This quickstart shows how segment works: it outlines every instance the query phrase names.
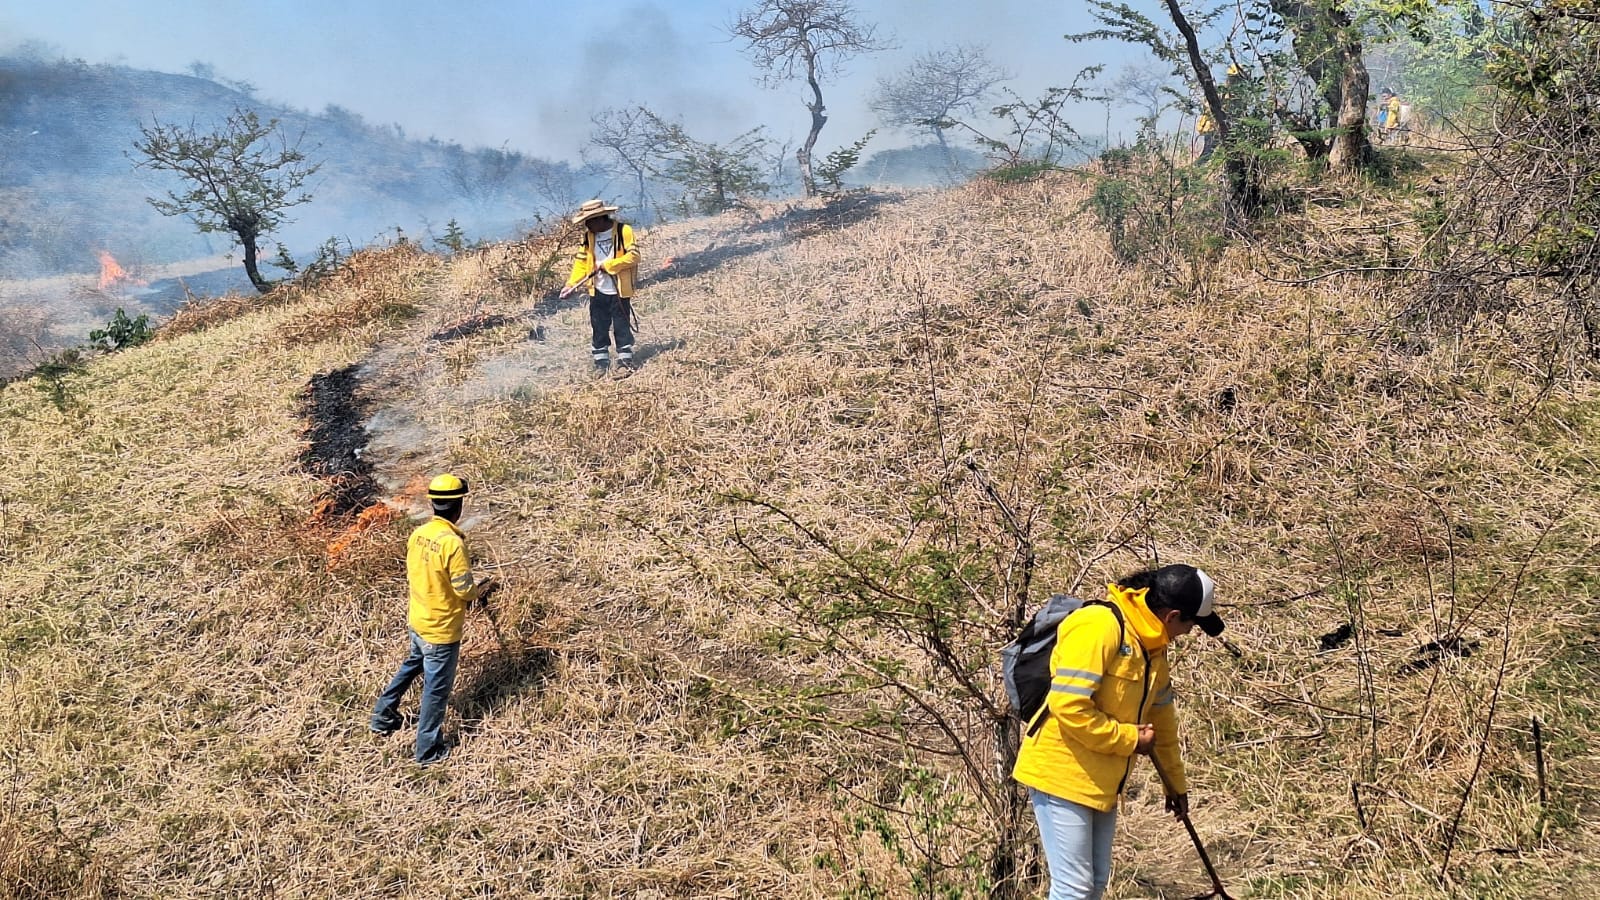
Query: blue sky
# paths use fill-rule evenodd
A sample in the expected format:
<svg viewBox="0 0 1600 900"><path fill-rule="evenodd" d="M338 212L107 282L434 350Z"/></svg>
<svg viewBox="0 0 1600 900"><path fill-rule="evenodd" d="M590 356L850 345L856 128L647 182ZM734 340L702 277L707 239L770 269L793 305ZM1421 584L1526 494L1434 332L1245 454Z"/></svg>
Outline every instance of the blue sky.
<svg viewBox="0 0 1600 900"><path fill-rule="evenodd" d="M111 2L107 0L29 0L0 8L0 51L33 40L69 58L180 73L196 60L211 63L222 77L253 83L260 97L315 111L336 103L378 124L399 123L409 135L510 148L553 158L576 159L594 109L640 103L685 122L696 136L721 141L756 125L766 125L778 140L802 137L808 122L798 84L770 91L755 85L752 67L725 33L739 0L674 0L670 2L543 0L460 0L320 0ZM1053 84L1064 84L1085 64L1109 62L1112 70L1137 56L1125 47L1070 45L1061 35L1091 25L1079 3L856 0L858 10L893 36L899 48L853 61L844 76L824 87L832 118L822 138L823 149L850 142L876 124L865 102L879 76L895 73L920 52L952 42L983 43L996 61L1018 76L1011 85L1028 97ZM1097 131L1105 127L1105 109L1083 109L1077 125ZM878 147L908 142L887 134Z"/></svg>

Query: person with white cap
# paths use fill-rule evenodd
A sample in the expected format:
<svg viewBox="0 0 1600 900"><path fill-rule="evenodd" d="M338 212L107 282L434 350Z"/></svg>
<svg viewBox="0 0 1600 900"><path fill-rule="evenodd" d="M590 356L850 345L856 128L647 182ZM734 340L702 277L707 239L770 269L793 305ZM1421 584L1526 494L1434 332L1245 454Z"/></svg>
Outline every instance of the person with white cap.
<svg viewBox="0 0 1600 900"><path fill-rule="evenodd" d="M632 299L634 292L634 275L638 262L632 226L612 218L619 208L595 199L584 203L573 219L574 224L584 225L584 244L576 255L569 279L559 294L564 299L587 281L590 298L590 320L592 328L592 357L597 373L604 374L609 370L612 337L614 332L618 367L625 373L633 369Z"/></svg>
<svg viewBox="0 0 1600 900"><path fill-rule="evenodd" d="M1138 754L1152 755L1164 777L1167 809L1180 819L1188 815L1187 783L1182 760L1167 651L1168 643L1200 626L1209 636L1219 635L1224 625L1214 610L1214 582L1204 571L1189 565L1170 565L1134 573L1108 585L1106 603L1087 603L1061 621L1050 661L1052 680L1048 698L1028 726L1012 776L1029 789L1051 878L1050 900L1098 900L1109 881L1116 806Z"/></svg>

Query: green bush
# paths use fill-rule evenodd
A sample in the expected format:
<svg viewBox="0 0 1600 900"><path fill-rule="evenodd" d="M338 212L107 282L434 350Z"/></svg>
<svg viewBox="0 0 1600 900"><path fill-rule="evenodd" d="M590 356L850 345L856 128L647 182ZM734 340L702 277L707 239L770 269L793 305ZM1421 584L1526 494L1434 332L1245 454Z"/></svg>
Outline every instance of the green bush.
<svg viewBox="0 0 1600 900"><path fill-rule="evenodd" d="M460 253L472 247L464 230L456 219L453 218L447 222L444 236L434 239L436 244L447 249L453 253Z"/></svg>
<svg viewBox="0 0 1600 900"><path fill-rule="evenodd" d="M983 176L999 183L1006 184L1019 184L1034 181L1046 173L1057 170L1061 167L1049 162L1040 160L1023 160L1018 162L1002 164L986 171Z"/></svg>
<svg viewBox="0 0 1600 900"><path fill-rule="evenodd" d="M104 352L114 352L143 344L149 341L154 335L147 315L141 314L133 318L128 317L124 309L119 307L112 318L104 328L93 330L88 334L91 348Z"/></svg>
<svg viewBox="0 0 1600 900"><path fill-rule="evenodd" d="M1212 247L1221 228L1213 191L1204 178L1205 170L1176 164L1174 152L1143 141L1131 147L1108 148L1099 158L1101 171L1084 206L1107 232L1114 256L1128 264L1177 252L1187 256Z"/></svg>

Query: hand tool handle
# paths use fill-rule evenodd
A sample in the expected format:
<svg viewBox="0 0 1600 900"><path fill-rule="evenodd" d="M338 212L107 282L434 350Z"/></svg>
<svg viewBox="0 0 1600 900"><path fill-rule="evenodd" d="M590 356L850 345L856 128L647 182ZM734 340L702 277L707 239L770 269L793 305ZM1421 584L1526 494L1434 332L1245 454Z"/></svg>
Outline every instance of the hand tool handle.
<svg viewBox="0 0 1600 900"><path fill-rule="evenodd" d="M1185 827L1212 883L1215 896L1228 900L1229 897L1186 810L1179 818ZM1150 759L1159 777L1168 796L1175 795L1172 785L1157 758L1152 752Z"/></svg>

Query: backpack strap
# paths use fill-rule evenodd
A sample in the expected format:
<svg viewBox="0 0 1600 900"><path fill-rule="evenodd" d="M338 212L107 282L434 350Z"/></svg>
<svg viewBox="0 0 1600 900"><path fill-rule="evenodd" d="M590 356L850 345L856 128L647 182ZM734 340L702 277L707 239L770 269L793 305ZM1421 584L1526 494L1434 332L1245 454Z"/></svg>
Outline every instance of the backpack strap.
<svg viewBox="0 0 1600 900"><path fill-rule="evenodd" d="M1104 606L1111 610L1117 622L1119 634L1119 640L1125 640L1126 625L1123 613L1116 604L1103 600L1092 600L1082 603L1076 612L1089 606ZM1039 730L1050 711L1047 698L1028 725L1024 736L1031 737Z"/></svg>

